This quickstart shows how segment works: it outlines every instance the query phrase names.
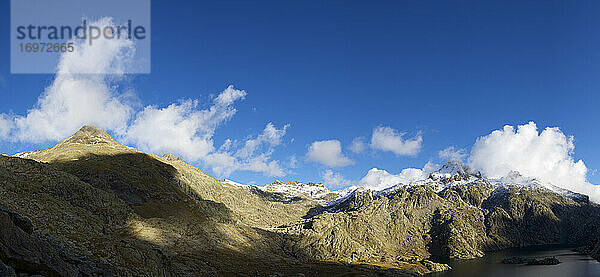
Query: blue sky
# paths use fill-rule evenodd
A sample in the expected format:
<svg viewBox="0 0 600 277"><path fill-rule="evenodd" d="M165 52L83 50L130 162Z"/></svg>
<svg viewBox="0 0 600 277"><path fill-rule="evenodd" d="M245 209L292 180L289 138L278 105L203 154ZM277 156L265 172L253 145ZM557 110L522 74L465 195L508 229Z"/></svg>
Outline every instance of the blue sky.
<svg viewBox="0 0 600 277"><path fill-rule="evenodd" d="M270 121L277 128L290 125L269 159L278 160L286 172L285 176L275 177L252 171L237 170L227 178L241 182L271 183L274 179L309 181L322 181L323 173L329 169L349 180L360 180L373 166L395 174L408 167L422 168L428 161L443 162L437 152L451 146L470 150L476 139L506 125L520 125L534 120L540 130L548 126L558 126L566 136L574 136L574 159L584 161L588 169L587 180L600 184L600 177L593 172L600 167L599 131L594 122L600 118L598 109L600 81L596 76L600 68L599 3L592 1L451 1L395 1L374 3L343 1L238 1L222 1L207 3L200 1L152 1L152 74L130 76L120 85L123 91L134 91L143 106L165 107L182 99L198 99L201 107L208 107L215 96L230 85L247 93L244 100L235 102L236 113L216 129L213 139L217 148L228 138L241 141L258 136ZM54 75L33 74L10 75L9 44L10 29L8 1L0 3L0 81L0 113L23 115L34 106L39 96L53 81ZM405 134L404 139L422 136L422 145L416 155L400 155L367 147L364 152L356 154L348 149L354 139L361 136L369 144L374 129L381 126L388 127ZM306 159L306 154L313 141L340 140L343 155L354 162L350 165L331 167ZM0 140L0 153L12 153L51 146L53 141L36 144ZM200 161L193 161L203 170L218 175ZM294 154L298 164L291 167L288 162Z"/></svg>

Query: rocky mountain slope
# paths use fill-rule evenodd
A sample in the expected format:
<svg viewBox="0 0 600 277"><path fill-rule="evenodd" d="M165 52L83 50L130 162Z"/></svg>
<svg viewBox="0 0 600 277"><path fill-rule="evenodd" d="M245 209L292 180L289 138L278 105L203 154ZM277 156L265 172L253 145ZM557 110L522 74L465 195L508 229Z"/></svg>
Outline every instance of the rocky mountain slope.
<svg viewBox="0 0 600 277"><path fill-rule="evenodd" d="M0 218L3 226L0 244L0 260L17 273L57 276L191 276L235 275L260 276L274 274L288 275L331 272L377 274L391 271L387 269L369 265L351 265L315 260L301 262L282 249L283 239L281 234L269 230L270 226L288 224L303 216L311 206L300 203L292 205L264 200L246 189L222 183L171 155L163 157L143 153L115 142L105 131L87 125L72 136L50 149L22 153L14 157L0 156L0 204L4 205ZM402 271L392 270L390 274L403 275Z"/></svg>
<svg viewBox="0 0 600 277"><path fill-rule="evenodd" d="M409 184L402 184L377 192L359 188L347 196L332 202L319 213L290 227L286 239L289 252L327 260L338 260L346 262L377 262L406 268L414 265L414 261L420 261L424 265L429 265L428 259L436 256L465 259L483 256L485 252L512 247L551 244L588 244L596 240L600 229L600 208L588 200L586 196L557 190L533 180L523 183L512 182L508 179L489 181L460 162L450 162L426 179Z"/></svg>
<svg viewBox="0 0 600 277"><path fill-rule="evenodd" d="M170 154L161 157L119 144L104 131L91 126L86 126L53 148L0 157L0 275L22 274L52 276L201 276L226 275L257 276L328 276L332 275L407 276L449 269L446 265L431 262L434 257L469 258L481 256L486 252L509 247L561 243L585 245L580 249L599 258L600 208L583 196L514 174L500 180L488 180L459 162L450 162L426 179L377 191L358 189L341 198L320 184L277 181L264 187L244 186L231 182L221 182Z"/></svg>

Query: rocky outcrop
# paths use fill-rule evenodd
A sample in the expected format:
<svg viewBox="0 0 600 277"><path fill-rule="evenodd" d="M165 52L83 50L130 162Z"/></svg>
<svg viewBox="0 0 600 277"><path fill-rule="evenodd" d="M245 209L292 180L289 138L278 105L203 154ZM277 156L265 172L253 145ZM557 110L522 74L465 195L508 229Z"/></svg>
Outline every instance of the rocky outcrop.
<svg viewBox="0 0 600 277"><path fill-rule="evenodd" d="M444 271L451 270L451 267L445 264L440 263L436 263L428 260L423 260L422 262L421 260L421 264L425 266L429 271L434 272L439 272Z"/></svg>
<svg viewBox="0 0 600 277"><path fill-rule="evenodd" d="M84 263L69 256L69 254L62 250L60 246L47 241L43 238L33 233L33 227L30 220L0 205L0 248L0 276L15 276L19 274L50 276L91 276L101 274L104 272L89 263Z"/></svg>

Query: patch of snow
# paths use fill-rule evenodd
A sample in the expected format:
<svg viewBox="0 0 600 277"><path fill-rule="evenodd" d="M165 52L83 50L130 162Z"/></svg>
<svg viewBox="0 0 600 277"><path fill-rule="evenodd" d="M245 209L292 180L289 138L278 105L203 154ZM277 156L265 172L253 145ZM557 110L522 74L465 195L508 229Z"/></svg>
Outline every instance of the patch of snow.
<svg viewBox="0 0 600 277"><path fill-rule="evenodd" d="M227 179L222 180L224 181L220 181L223 183L235 186L242 187L248 187L248 185L241 184L234 181Z"/></svg>
<svg viewBox="0 0 600 277"><path fill-rule="evenodd" d="M26 158L32 154L32 152L21 152L23 153L18 153L13 155L14 157L25 158Z"/></svg>
<svg viewBox="0 0 600 277"><path fill-rule="evenodd" d="M555 193L566 197L575 200L584 200L586 196L571 191L554 185L551 183L542 182L537 179L523 176L519 172L515 171L511 171L508 175L500 178L494 179L490 179L490 183L491 183L499 187L507 188L511 186L517 186L530 188L535 189L546 189Z"/></svg>
<svg viewBox="0 0 600 277"><path fill-rule="evenodd" d="M318 183L308 183L306 184L298 182L282 182L277 180L273 183L261 188L263 191L275 193L279 193L291 196L299 196L306 195L312 198L317 199L325 197L327 195L333 193L322 184Z"/></svg>
<svg viewBox="0 0 600 277"><path fill-rule="evenodd" d="M349 187L349 188L342 190L344 191L344 195L329 202L326 205L327 208L330 209L339 204L340 204L353 197L357 194L360 193L368 192L372 192L372 190L364 188L365 187ZM336 210L331 210L332 212L336 212ZM338 193L338 195L343 195L339 193Z"/></svg>

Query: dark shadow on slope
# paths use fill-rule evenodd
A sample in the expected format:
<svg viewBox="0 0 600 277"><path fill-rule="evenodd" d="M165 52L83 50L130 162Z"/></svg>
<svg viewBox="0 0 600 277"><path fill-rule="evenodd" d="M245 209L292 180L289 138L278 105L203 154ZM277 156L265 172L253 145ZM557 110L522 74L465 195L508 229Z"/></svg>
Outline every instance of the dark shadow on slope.
<svg viewBox="0 0 600 277"><path fill-rule="evenodd" d="M209 219L226 222L233 220L234 214L223 204L203 199L176 178L177 170L172 166L143 153L128 153L113 155L98 155L90 154L73 161L61 162L55 162L51 164L62 171L75 175L81 180L95 187L114 194L128 204L141 216L145 218L176 216L192 216L204 220ZM196 201L196 207L187 205L190 198Z"/></svg>
<svg viewBox="0 0 600 277"><path fill-rule="evenodd" d="M322 213L328 210L327 207L328 206L316 205L308 210L306 214L301 218L305 219L309 219Z"/></svg>
<svg viewBox="0 0 600 277"><path fill-rule="evenodd" d="M450 238L450 232L448 226L449 222L443 220L440 210L436 209L432 217L431 227L428 233L431 240L426 246L427 250L432 256L443 257L448 257L450 253L448 246L448 242Z"/></svg>

